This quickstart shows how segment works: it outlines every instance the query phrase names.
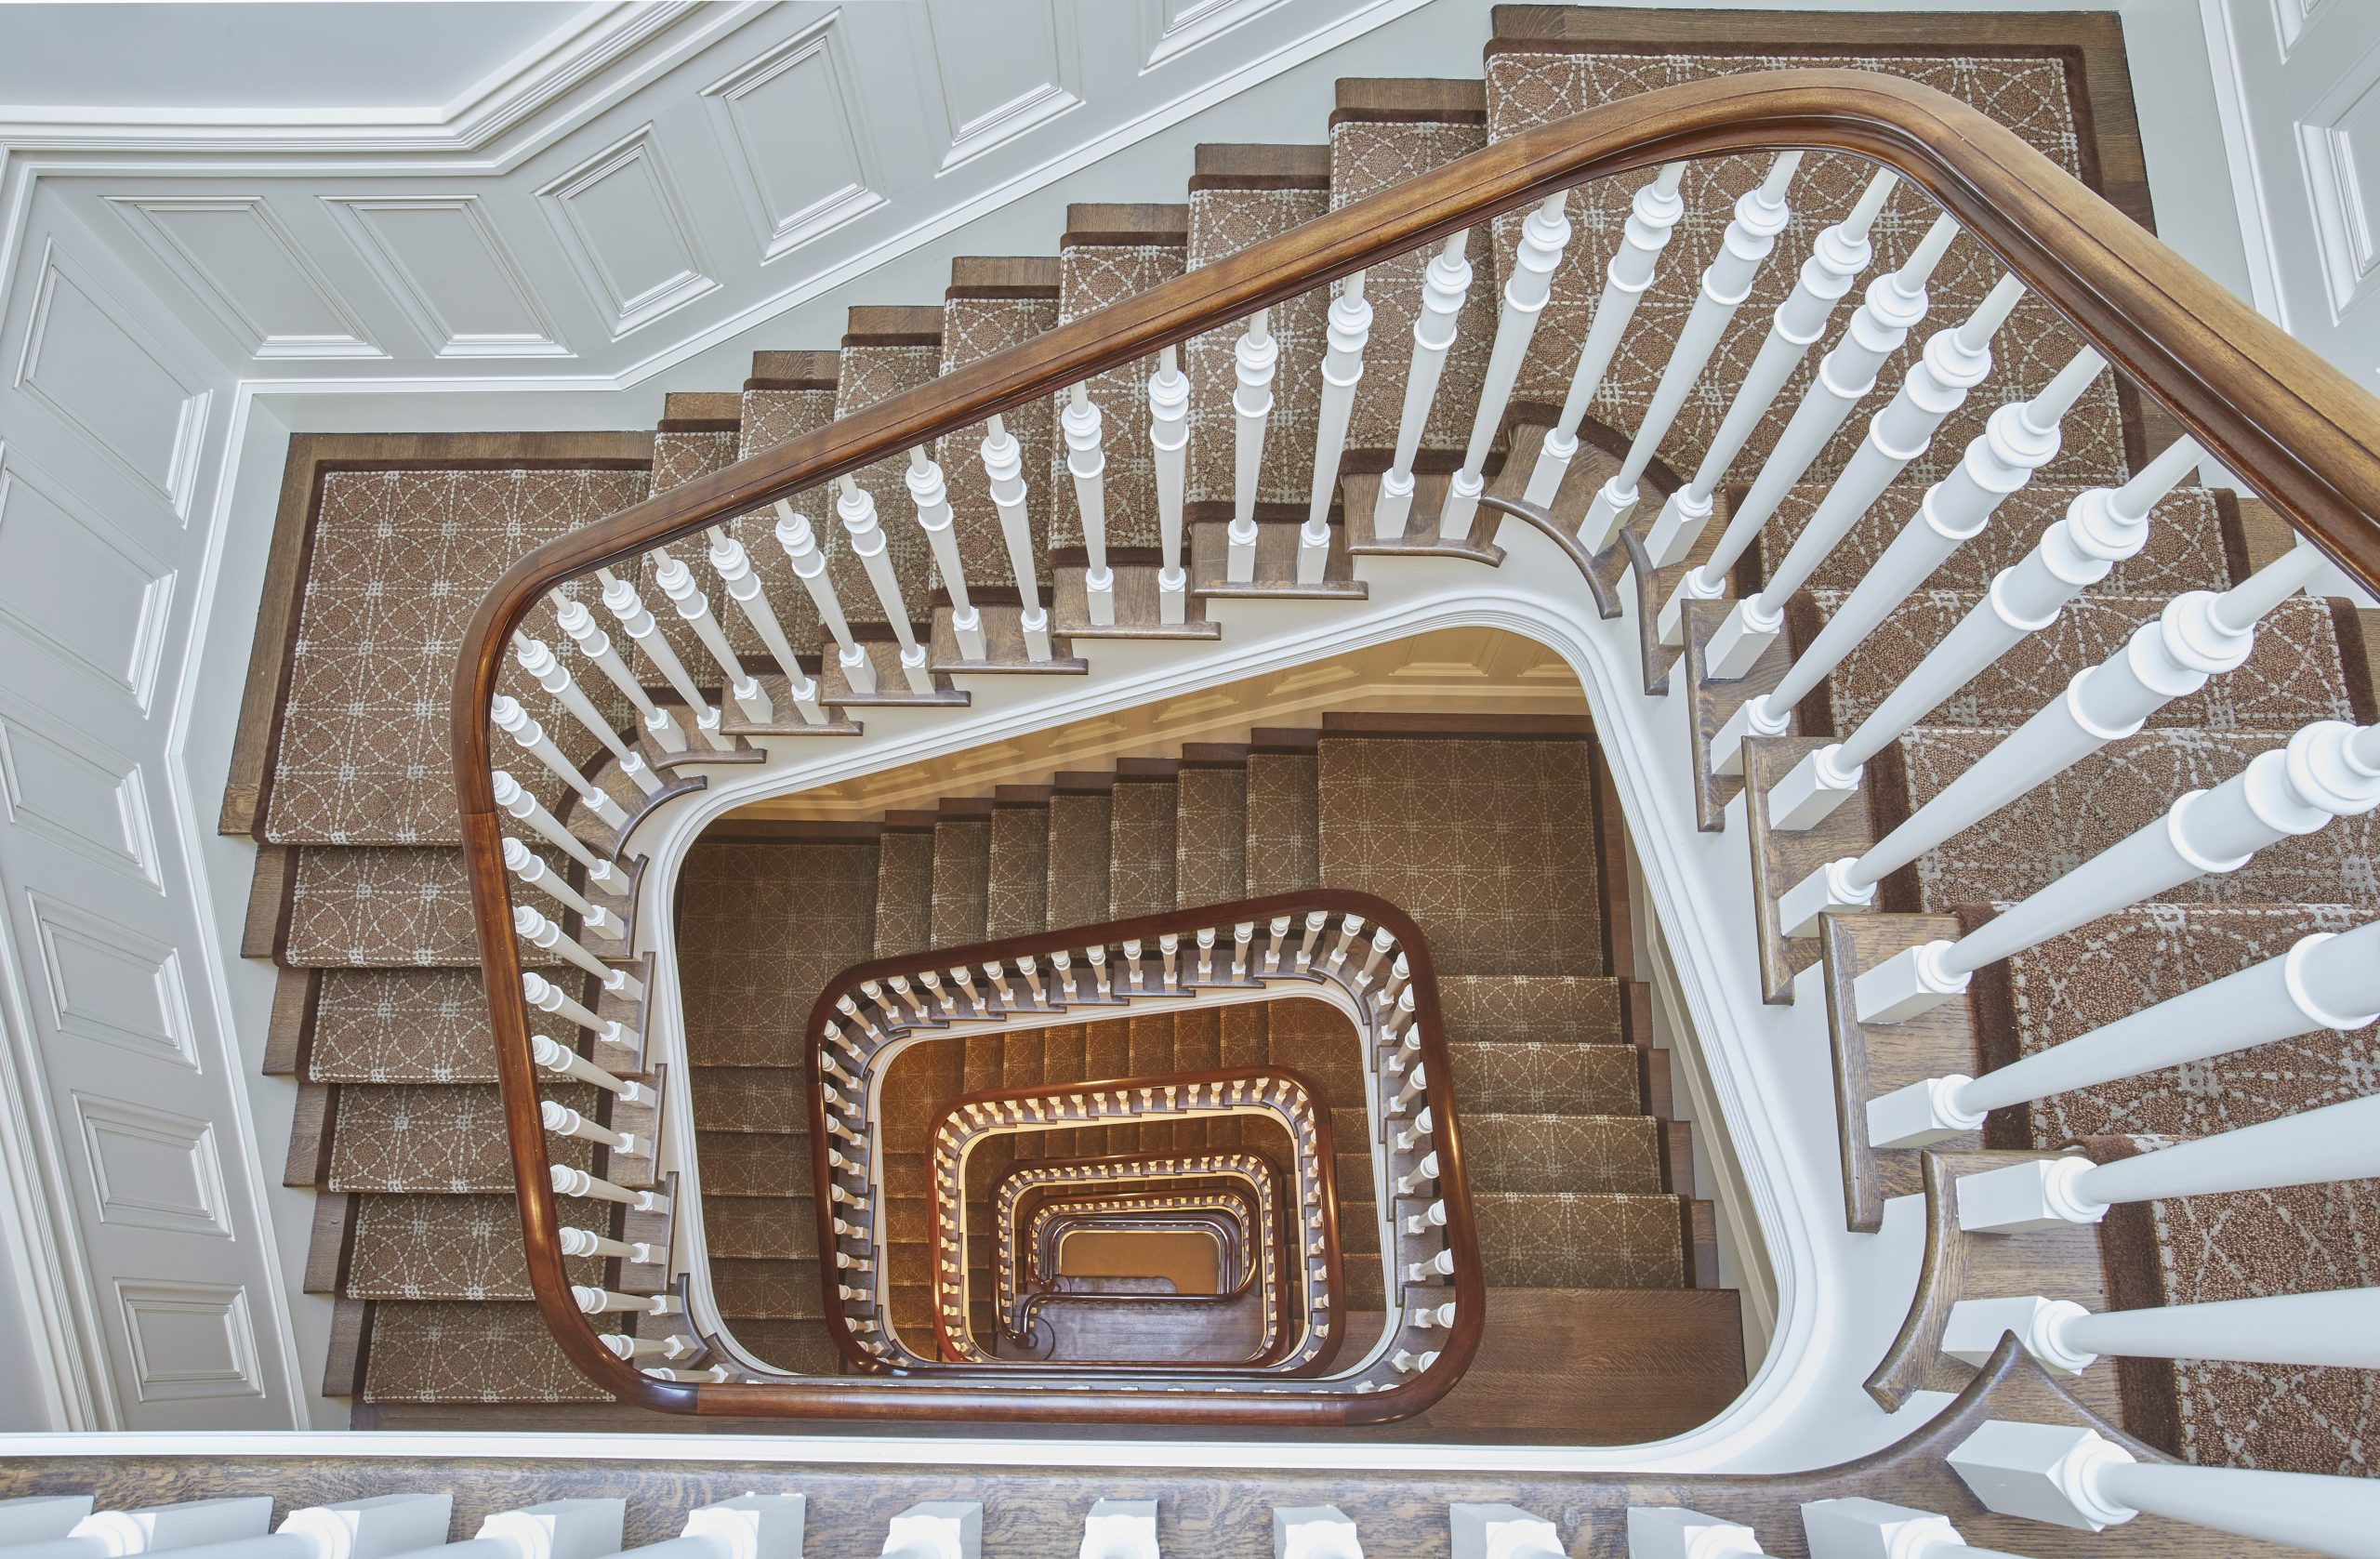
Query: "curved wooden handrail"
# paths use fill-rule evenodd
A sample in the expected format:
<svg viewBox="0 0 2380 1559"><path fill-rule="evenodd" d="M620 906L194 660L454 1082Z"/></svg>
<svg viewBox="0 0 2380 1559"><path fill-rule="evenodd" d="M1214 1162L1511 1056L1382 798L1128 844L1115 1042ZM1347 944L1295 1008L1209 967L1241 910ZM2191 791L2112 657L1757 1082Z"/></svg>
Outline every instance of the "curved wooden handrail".
<svg viewBox="0 0 2380 1559"><path fill-rule="evenodd" d="M2369 589L2380 590L2380 403L2006 128L1940 91L1879 73L1787 69L1715 78L1632 97L1525 132L560 537L525 555L489 589L465 634L450 708L458 810L535 1301L566 1355L585 1377L626 1401L673 1411L804 1416L1025 1418L1047 1416L1048 1396L914 1390L896 1407L876 1394L823 1384L793 1394L773 1386L656 1381L609 1353L573 1305L560 1251L491 784L487 714L511 633L548 588L690 532L824 482L1565 189L1671 160L1790 148L1846 152L1892 168L1931 194L1975 238L2313 543ZM1171 1422L1245 1421L1249 1403L1167 1402ZM1146 1403L1097 1406L1074 1399L1066 1415L1086 1421L1143 1416Z"/></svg>

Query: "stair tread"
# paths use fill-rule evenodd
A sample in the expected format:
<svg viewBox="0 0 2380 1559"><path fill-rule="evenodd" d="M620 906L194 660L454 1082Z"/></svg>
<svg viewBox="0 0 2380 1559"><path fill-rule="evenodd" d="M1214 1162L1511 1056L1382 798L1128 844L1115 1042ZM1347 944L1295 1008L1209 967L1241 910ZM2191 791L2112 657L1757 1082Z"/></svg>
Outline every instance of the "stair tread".
<svg viewBox="0 0 2380 1559"><path fill-rule="evenodd" d="M281 940L281 961L290 966L328 968L448 967L477 969L479 962L475 927L461 852L450 847L303 845L294 849L293 883L285 932Z"/></svg>
<svg viewBox="0 0 2380 1559"><path fill-rule="evenodd" d="M803 1036L816 995L835 973L871 956L879 864L872 840L698 842L688 851L679 882L677 947L688 1054L697 1067L806 1065ZM800 935L766 933L772 927L799 928Z"/></svg>
<svg viewBox="0 0 2380 1559"><path fill-rule="evenodd" d="M714 1199L805 1196L813 1191L811 1142L807 1134L759 1134L738 1130L727 1131L697 1130L696 1147L707 1209Z"/></svg>
<svg viewBox="0 0 2380 1559"><path fill-rule="evenodd" d="M815 1211L812 1197L722 1198L717 1206L705 1205L705 1241L712 1258L813 1262L818 1254Z"/></svg>
<svg viewBox="0 0 2380 1559"><path fill-rule="evenodd" d="M706 1067L697 1069L693 1097L694 1120L698 1130L755 1134L808 1134L810 1118L803 1071L789 1067Z"/></svg>
<svg viewBox="0 0 2380 1559"><path fill-rule="evenodd" d="M712 1289L721 1315L732 1321L743 1318L779 1319L814 1318L822 1315L819 1267L810 1261L730 1258L714 1253L711 1260Z"/></svg>
<svg viewBox="0 0 2380 1559"><path fill-rule="evenodd" d="M986 936L998 940L1050 930L1049 908L1050 804L1035 805L998 805L992 813L986 864Z"/></svg>
<svg viewBox="0 0 2380 1559"><path fill-rule="evenodd" d="M1058 323L1068 323L1183 274L1187 264L1187 206L1099 206L1077 205L1068 209L1068 229L1062 244ZM1144 432L1148 423L1145 383L1153 363L1145 359L1096 376L1087 382L1089 400L1102 411L1105 461L1103 480L1107 547L1116 548L1154 548L1158 545L1153 461ZM1061 451L1054 453L1047 479L1051 495L1050 542L1053 548L1080 548L1084 541L1073 484Z"/></svg>
<svg viewBox="0 0 2380 1559"><path fill-rule="evenodd" d="M1177 778L1174 883L1176 906L1186 908L1236 901L1244 896L1247 872L1247 773L1244 767L1186 767Z"/></svg>
<svg viewBox="0 0 2380 1559"><path fill-rule="evenodd" d="M306 1064L308 1077L320 1082L493 1082L496 1073L485 992L476 969L337 969L324 971L312 1007L312 1036Z"/></svg>
<svg viewBox="0 0 2380 1559"><path fill-rule="evenodd" d="M1237 158L1216 156L1223 149L1210 147L1189 193L1187 268L1205 267L1329 213L1328 148L1241 148ZM1310 501L1313 455L1327 336L1328 289L1311 289L1270 309L1267 329L1275 350L1270 386L1272 399L1254 495L1255 502L1304 506ZM1236 419L1232 401L1238 383L1236 350L1247 326L1234 324L1193 337L1181 349L1181 368L1189 382L1190 442L1186 456L1185 491L1195 519L1206 505L1227 517L1236 495ZM1267 162L1307 170L1289 177L1254 171ZM1233 187L1229 179L1265 179L1263 187ZM1226 161L1250 170L1226 176L1219 170Z"/></svg>
<svg viewBox="0 0 2380 1559"><path fill-rule="evenodd" d="M511 1195L366 1195L354 1196L346 1282L339 1290L348 1298L379 1300L525 1301L531 1297L522 1251L519 1206ZM563 1263L572 1282L600 1284L604 1262L570 1257ZM602 1214L582 1203L562 1201L564 1222L574 1223Z"/></svg>
<svg viewBox="0 0 2380 1559"><path fill-rule="evenodd" d="M1663 1288L1684 1287L1681 1198L1668 1195L1474 1192L1474 1212L1487 1280L1493 1287Z"/></svg>
<svg viewBox="0 0 2380 1559"><path fill-rule="evenodd" d="M924 951L931 945L932 925L932 839L930 830L887 830L879 840L879 871L875 902L873 957L882 958Z"/></svg>
<svg viewBox="0 0 2380 1559"><path fill-rule="evenodd" d="M1561 974L1484 976L1440 974L1437 984L1448 1038L1453 1041L1623 1044L1621 982L1612 977Z"/></svg>
<svg viewBox="0 0 2380 1559"><path fill-rule="evenodd" d="M1535 1041L1470 1041L1454 1039L1448 1046L1458 1097L1463 1104L1466 1130L1476 1111L1563 1115L1624 1115L1640 1107L1639 1060L1633 1047Z"/></svg>
<svg viewBox="0 0 2380 1559"><path fill-rule="evenodd" d="M1169 779L1135 779L1117 785L1112 796L1109 901L1105 919L1123 919L1170 911L1176 906L1175 862L1176 858L1177 783Z"/></svg>
<svg viewBox="0 0 2380 1559"><path fill-rule="evenodd" d="M933 826L931 899L930 945L935 947L958 947L974 945L985 939L991 827L988 818L944 819Z"/></svg>
<svg viewBox="0 0 2380 1559"><path fill-rule="evenodd" d="M526 1303L383 1301L373 1306L364 1395L367 1403L392 1402L480 1404L609 1402L610 1395L584 1379L561 1351L535 1304ZM598 1330L615 1330L615 1317L594 1317Z"/></svg>
<svg viewBox="0 0 2380 1559"><path fill-rule="evenodd" d="M338 1090L328 1186L341 1192L424 1192L451 1195L513 1190L515 1185L500 1092L494 1084L406 1085L341 1084ZM583 1140L548 1135L548 1151L554 1163L590 1169L593 1147ZM543 1089L544 1097L593 1116L596 1090L584 1085L564 1083Z"/></svg>
<svg viewBox="0 0 2380 1559"><path fill-rule="evenodd" d="M1659 1123L1642 1115L1594 1116L1534 1114L1500 1114L1465 1110L1462 1118L1463 1142L1471 1182L1475 1192L1550 1192L1659 1194L1662 1191L1661 1136Z"/></svg>
<svg viewBox="0 0 2380 1559"><path fill-rule="evenodd" d="M1112 890L1112 798L1106 794L1061 794L1051 798L1048 859L1047 915L1051 930L1088 926L1106 920Z"/></svg>
<svg viewBox="0 0 2380 1559"><path fill-rule="evenodd" d="M828 1334L824 1319L768 1319L744 1316L728 1328L735 1343L756 1360L780 1369L800 1374L827 1375L842 1373L843 1354Z"/></svg>

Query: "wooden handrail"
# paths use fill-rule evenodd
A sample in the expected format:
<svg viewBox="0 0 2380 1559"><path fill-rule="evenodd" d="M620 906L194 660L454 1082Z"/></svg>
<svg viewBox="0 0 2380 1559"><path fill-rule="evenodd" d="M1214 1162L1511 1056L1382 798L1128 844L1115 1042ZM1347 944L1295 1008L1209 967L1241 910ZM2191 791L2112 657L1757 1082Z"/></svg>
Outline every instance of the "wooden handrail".
<svg viewBox="0 0 2380 1559"><path fill-rule="evenodd" d="M2380 402L2211 280L2003 126L1942 92L1881 73L1786 69L1711 79L1623 99L1520 134L547 543L522 558L490 588L465 633L450 711L459 817L535 1301L563 1351L584 1376L624 1400L668 1410L791 1416L1030 1418L1053 1417L1049 1395L917 1389L893 1394L803 1381L799 1387L655 1381L609 1353L574 1307L562 1262L490 775L488 715L511 633L549 588L695 530L812 487L1573 186L1672 160L1795 147L1851 153L1890 167L1931 194L1966 231L2305 535L2368 589L2380 590ZM1186 1394L1164 1404L1170 1422L1227 1422L1271 1417L1326 1421L1324 1412L1251 1413L1249 1401L1202 1402ZM1075 1399L1058 1405L1064 1417L1088 1421L1144 1418L1147 1402ZM1447 1350L1468 1361L1479 1308L1470 1302ZM1281 1398L1309 1410L1339 1405ZM1386 1408L1394 1391L1361 1400Z"/></svg>

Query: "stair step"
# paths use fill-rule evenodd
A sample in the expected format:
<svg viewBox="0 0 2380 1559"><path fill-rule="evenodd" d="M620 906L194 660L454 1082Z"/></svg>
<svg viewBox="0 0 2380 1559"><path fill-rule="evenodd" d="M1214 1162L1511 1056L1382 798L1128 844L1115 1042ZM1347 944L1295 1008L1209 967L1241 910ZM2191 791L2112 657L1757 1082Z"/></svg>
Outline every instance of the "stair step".
<svg viewBox="0 0 2380 1559"><path fill-rule="evenodd" d="M1053 257L954 258L943 309L941 367L945 373L1038 337L1057 324L1061 262ZM979 423L942 438L936 456L945 472L963 567L972 588L1012 586L1013 575L980 453L988 428ZM1012 409L1003 417L1007 432L1015 439L1025 482L1028 529L1037 561L1047 557L1050 507L1049 480L1056 452L1052 403L1046 397ZM1050 581L1043 575L1036 583L1045 591Z"/></svg>
<svg viewBox="0 0 2380 1559"><path fill-rule="evenodd" d="M1633 1046L1531 1041L1453 1041L1448 1043L1457 1095L1463 1108L1466 1137L1475 1112L1571 1116L1628 1115L1642 1108L1638 1056Z"/></svg>
<svg viewBox="0 0 2380 1559"><path fill-rule="evenodd" d="M808 1196L813 1188L813 1157L808 1135L761 1134L742 1130L725 1131L697 1130L696 1148L707 1210L718 1199L751 1197L780 1198Z"/></svg>
<svg viewBox="0 0 2380 1559"><path fill-rule="evenodd" d="M1050 799L1045 795L1038 801L998 801L991 815L987 866L986 935L994 940L1040 932L1049 929L1049 864L1051 818Z"/></svg>
<svg viewBox="0 0 2380 1559"><path fill-rule="evenodd" d="M1660 1124L1641 1115L1601 1116L1501 1114L1465 1110L1462 1119L1463 1140L1472 1186L1476 1192L1660 1193L1663 1189Z"/></svg>
<svg viewBox="0 0 2380 1559"><path fill-rule="evenodd" d="M454 1404L609 1403L611 1396L587 1381L564 1356L534 1303L463 1303L383 1300L372 1305L364 1398L368 1403L449 1403ZM595 1317L598 1330L617 1329L613 1317Z"/></svg>
<svg viewBox="0 0 2380 1559"><path fill-rule="evenodd" d="M1319 887L1317 760L1314 752L1255 752L1251 753L1246 764L1246 845L1244 853L1245 892L1251 897L1306 891Z"/></svg>
<svg viewBox="0 0 2380 1559"><path fill-rule="evenodd" d="M495 1068L485 992L476 969L335 969L323 971L311 1005L311 1037L306 1055L306 1077L323 1082L440 1083L494 1081Z"/></svg>
<svg viewBox="0 0 2380 1559"><path fill-rule="evenodd" d="M736 1343L755 1359L777 1368L802 1374L827 1375L843 1373L844 1357L828 1335L824 1319L779 1320L745 1317L727 1328Z"/></svg>
<svg viewBox="0 0 2380 1559"><path fill-rule="evenodd" d="M1119 775L1112 795L1109 903L1105 918L1122 919L1161 913L1175 908L1175 869L1178 786L1174 778Z"/></svg>
<svg viewBox="0 0 2380 1559"><path fill-rule="evenodd" d="M930 820L920 826L887 827L879 840L872 956L879 959L921 952L931 946L933 840Z"/></svg>
<svg viewBox="0 0 2380 1559"><path fill-rule="evenodd" d="M810 1197L765 1198L724 1198L705 1208L705 1239L710 1258L789 1262L813 1262L818 1252L814 1203Z"/></svg>
<svg viewBox="0 0 2380 1559"><path fill-rule="evenodd" d="M353 1197L343 1296L356 1299L387 1300L525 1301L532 1295L522 1256L520 1210L510 1195L410 1196L364 1195ZM592 1259L565 1259L564 1267L573 1283L601 1284L605 1262ZM564 1201L564 1222L575 1223L596 1213L582 1203Z"/></svg>
<svg viewBox="0 0 2380 1559"><path fill-rule="evenodd" d="M1061 248L1060 324L1068 323L1183 274L1186 264L1189 216L1187 205L1070 205ZM1089 398L1102 412L1104 453L1104 495L1108 548L1145 550L1151 560L1157 543L1153 462L1145 434L1148 424L1145 386L1152 362L1144 359L1094 377L1088 384ZM1051 469L1051 509L1050 542L1062 555L1084 542L1072 482L1060 458ZM1074 631L1062 575L1057 616L1062 632ZM1148 571L1149 614L1145 620L1154 624L1154 568Z"/></svg>
<svg viewBox="0 0 2380 1559"><path fill-rule="evenodd" d="M419 1085L342 1084L337 1090L328 1188L343 1192L465 1194L513 1191L514 1181L500 1093L494 1084ZM592 1167L593 1147L583 1140L548 1136L548 1150L554 1162L582 1169ZM544 1089L544 1097L593 1116L596 1090L584 1085L563 1084Z"/></svg>
<svg viewBox="0 0 2380 1559"><path fill-rule="evenodd" d="M1243 764L1185 766L1178 775L1174 881L1176 905L1185 908L1236 901L1245 895L1247 835L1248 773ZM1228 935L1228 928L1218 927L1219 937ZM1218 958L1225 956L1219 939Z"/></svg>
<svg viewBox="0 0 2380 1559"><path fill-rule="evenodd" d="M1437 984L1448 1037L1450 1041L1557 1044L1625 1044L1622 1024L1623 1002L1620 980L1605 977L1549 974L1483 976L1440 974Z"/></svg>
<svg viewBox="0 0 2380 1559"><path fill-rule="evenodd" d="M290 849L290 894L278 950L280 961L289 966L330 968L446 967L477 969L479 958L468 882L460 851L450 847L306 846Z"/></svg>
<svg viewBox="0 0 2380 1559"><path fill-rule="evenodd" d="M696 1069L693 1099L697 1130L758 1134L807 1134L810 1118L803 1071L789 1067L703 1067Z"/></svg>
<svg viewBox="0 0 2380 1559"><path fill-rule="evenodd" d="M1112 798L1107 792L1071 794L1062 792L1051 797L1049 831L1046 912L1051 930L1092 926L1107 919L1111 894Z"/></svg>
<svg viewBox="0 0 2380 1559"><path fill-rule="evenodd" d="M1222 1069L1220 1012L1212 1007L1180 1011L1174 1014L1174 1054L1176 1070L1184 1074Z"/></svg>
<svg viewBox="0 0 2380 1559"><path fill-rule="evenodd" d="M806 839L756 839L698 843L689 851L679 881L678 950L688 1051L697 1067L806 1065L803 1032L818 990L834 972L870 958L880 862L874 837ZM754 927L800 927L800 935L754 934Z"/></svg>
<svg viewBox="0 0 2380 1559"><path fill-rule="evenodd" d="M986 816L945 818L935 825L932 835L931 944L935 948L964 947L985 939L991 822Z"/></svg>
<svg viewBox="0 0 2380 1559"><path fill-rule="evenodd" d="M711 1262L712 1288L721 1315L731 1322L743 1318L781 1319L816 1318L822 1315L819 1268L813 1262L802 1261L733 1259L713 1255Z"/></svg>
<svg viewBox="0 0 2380 1559"><path fill-rule="evenodd" d="M1681 1198L1675 1196L1553 1193L1474 1193L1474 1212L1487 1280L1493 1287L1652 1288L1686 1287Z"/></svg>

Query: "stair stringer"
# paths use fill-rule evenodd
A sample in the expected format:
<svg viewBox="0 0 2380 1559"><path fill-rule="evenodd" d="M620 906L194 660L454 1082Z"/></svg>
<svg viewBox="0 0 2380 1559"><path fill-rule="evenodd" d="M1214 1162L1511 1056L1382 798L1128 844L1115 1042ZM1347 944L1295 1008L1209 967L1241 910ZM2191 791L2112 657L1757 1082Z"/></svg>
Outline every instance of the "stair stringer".
<svg viewBox="0 0 2380 1559"><path fill-rule="evenodd" d="M1722 1415L1686 1433L1643 1447L1433 1447L1426 1457L1377 1447L1382 1465L1683 1472L1722 1467L1783 1471L1823 1466L1883 1447L1943 1405L1927 1395L1888 1417L1859 1388L1897 1329L1916 1288L1922 1252L1922 1210L1896 1205L1874 1235L1844 1230L1824 1003L1813 983L1793 1005L1765 1005L1750 941L1723 931L1750 924L1754 911L1739 799L1724 831L1699 832L1691 792L1677 778L1689 745L1690 699L1643 695L1634 591L1620 589L1618 615L1600 619L1572 556L1530 525L1505 524L1501 567L1435 556L1357 558L1367 601L1214 600L1208 607L1224 631L1212 642L1085 641L1091 674L1066 680L963 674L955 679L973 694L967 709L870 709L866 738L828 750L772 742L770 762L712 770L707 788L670 801L642 823L635 847L649 858L640 889L655 906L671 903L686 852L710 821L737 807L1437 629L1487 627L1530 639L1561 656L1580 681L1642 867L1646 898L1675 974L1685 1025L1742 1184L1727 1201L1750 1210L1775 1288L1770 1345L1742 1395ZM648 1037L664 1060L683 1066L686 1045L669 916L640 915L655 958ZM680 1250L701 1249L700 1189L681 1161ZM666 1139L694 1140L687 1090L668 1093Z"/></svg>

